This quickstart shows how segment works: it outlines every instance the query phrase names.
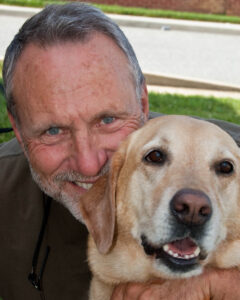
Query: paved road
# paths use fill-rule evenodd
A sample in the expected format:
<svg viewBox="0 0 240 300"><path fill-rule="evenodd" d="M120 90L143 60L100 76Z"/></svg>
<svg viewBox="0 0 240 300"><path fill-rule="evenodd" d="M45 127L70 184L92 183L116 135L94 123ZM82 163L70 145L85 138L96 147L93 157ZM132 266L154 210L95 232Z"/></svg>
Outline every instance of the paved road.
<svg viewBox="0 0 240 300"><path fill-rule="evenodd" d="M0 15L0 58L3 58L7 47L20 27L24 22L27 19L24 17L20 17L8 16Z"/></svg>
<svg viewBox="0 0 240 300"><path fill-rule="evenodd" d="M140 29L131 27L121 27L131 41L143 70L163 73L206 80L210 80L233 84L240 86L240 36L209 33L205 33L177 31L168 30L164 31L156 29Z"/></svg>
<svg viewBox="0 0 240 300"><path fill-rule="evenodd" d="M155 72L175 76L181 76L209 81L215 81L240 86L240 37L236 35L232 35L208 33L189 32L173 30L166 30L128 27L121 27L133 45L139 59L140 64L145 72ZM4 56L6 47L25 19L24 17L4 16L0 14L0 57Z"/></svg>

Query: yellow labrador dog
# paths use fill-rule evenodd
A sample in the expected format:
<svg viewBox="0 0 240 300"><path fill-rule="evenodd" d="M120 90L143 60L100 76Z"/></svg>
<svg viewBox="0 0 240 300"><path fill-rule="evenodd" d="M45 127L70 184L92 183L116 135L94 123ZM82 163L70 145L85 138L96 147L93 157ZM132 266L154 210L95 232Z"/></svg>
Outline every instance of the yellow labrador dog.
<svg viewBox="0 0 240 300"><path fill-rule="evenodd" d="M218 127L210 123L183 116L164 116L149 121L144 127L130 135L113 156L109 175L101 178L86 195L79 205L82 216L86 223L91 235L89 242L89 263L94 276L91 284L90 300L108 300L115 285L121 282L134 281L142 282L156 277L172 279L197 275L201 273L205 264L225 268L236 266L240 266L240 150L231 137Z"/></svg>

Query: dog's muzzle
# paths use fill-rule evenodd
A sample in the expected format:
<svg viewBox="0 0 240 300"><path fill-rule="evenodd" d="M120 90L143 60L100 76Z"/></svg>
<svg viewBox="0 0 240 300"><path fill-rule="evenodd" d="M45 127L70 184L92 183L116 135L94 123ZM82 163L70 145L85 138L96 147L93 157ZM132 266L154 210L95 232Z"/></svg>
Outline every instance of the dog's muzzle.
<svg viewBox="0 0 240 300"><path fill-rule="evenodd" d="M207 255L200 245L199 240L204 237L205 228L212 215L212 208L210 198L203 192L198 190L188 189L182 189L174 195L170 202L169 207L171 219L174 224L171 236L169 237L169 241L159 246L154 245L149 242L148 238L144 235L141 236L142 244L144 250L147 255L155 256L156 259L159 259L173 271L187 272L192 270L198 265L199 261L205 259Z"/></svg>

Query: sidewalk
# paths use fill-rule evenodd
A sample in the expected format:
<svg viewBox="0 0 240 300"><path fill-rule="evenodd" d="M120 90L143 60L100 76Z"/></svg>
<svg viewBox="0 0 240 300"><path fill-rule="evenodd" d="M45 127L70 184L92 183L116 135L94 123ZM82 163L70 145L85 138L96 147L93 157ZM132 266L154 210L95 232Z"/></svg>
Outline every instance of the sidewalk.
<svg viewBox="0 0 240 300"><path fill-rule="evenodd" d="M151 28L163 30L177 30L195 32L199 32L234 35L240 35L240 25L231 24L193 21L179 20L155 18L132 16L115 15L111 14L109 16L117 23L122 26L145 28ZM165 90L167 86L169 90L180 90L182 87L188 91L193 91L197 94L207 93L208 94L214 94L210 91L217 91L218 95L221 91L223 97L231 94L232 97L240 99L240 87L232 84L225 84L217 82L189 78L176 76L170 74L154 73L143 69L148 85L159 87L160 86ZM0 16L15 16L27 18L41 10L37 8L21 7L4 5L0 5ZM159 92L162 88L157 88Z"/></svg>
<svg viewBox="0 0 240 300"><path fill-rule="evenodd" d="M180 20L164 18L155 18L139 16L120 15L112 14L107 14L120 26L126 26L158 29L167 30L171 29L174 30L178 30L198 32L219 33L223 34L240 35L240 25L236 24L199 21L184 20ZM37 8L23 7L3 5L0 5L0 15L6 15L17 16L30 17L34 14L40 11L42 9Z"/></svg>

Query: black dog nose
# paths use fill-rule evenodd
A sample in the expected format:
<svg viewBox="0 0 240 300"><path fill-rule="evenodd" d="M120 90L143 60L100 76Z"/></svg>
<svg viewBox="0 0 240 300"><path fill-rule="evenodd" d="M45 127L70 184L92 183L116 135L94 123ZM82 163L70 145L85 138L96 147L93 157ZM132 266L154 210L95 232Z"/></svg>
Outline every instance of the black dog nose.
<svg viewBox="0 0 240 300"><path fill-rule="evenodd" d="M171 213L175 216L178 221L187 225L203 225L211 216L212 212L212 208L210 200L208 196L203 192L198 190L188 189L182 189L175 194L170 203L170 207Z"/></svg>

